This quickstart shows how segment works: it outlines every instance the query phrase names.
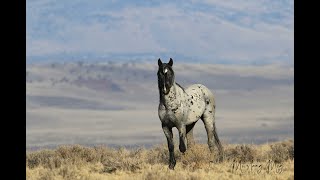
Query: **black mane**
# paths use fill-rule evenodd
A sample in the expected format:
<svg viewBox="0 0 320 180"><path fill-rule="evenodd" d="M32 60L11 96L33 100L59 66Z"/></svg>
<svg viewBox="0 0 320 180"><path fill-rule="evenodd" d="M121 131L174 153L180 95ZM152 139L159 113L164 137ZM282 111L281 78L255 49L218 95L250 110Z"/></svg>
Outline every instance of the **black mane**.
<svg viewBox="0 0 320 180"><path fill-rule="evenodd" d="M176 83L176 85L178 85L185 93L185 90L180 84Z"/></svg>

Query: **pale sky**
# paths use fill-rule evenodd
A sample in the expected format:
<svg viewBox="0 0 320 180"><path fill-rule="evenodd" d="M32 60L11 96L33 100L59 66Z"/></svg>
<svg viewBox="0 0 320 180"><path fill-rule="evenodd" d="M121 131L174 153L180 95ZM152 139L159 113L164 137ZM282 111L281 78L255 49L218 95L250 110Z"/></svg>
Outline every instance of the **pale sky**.
<svg viewBox="0 0 320 180"><path fill-rule="evenodd" d="M146 60L151 61L160 57L167 60L170 56L178 61L195 61L210 63L233 64L267 64L272 63L293 64L294 21L293 6L293 0L261 0L257 1L235 0L222 1L218 0L210 0L196 1L192 0L182 1L121 1L115 0L111 1L95 0L88 1L80 0L75 1L27 0L27 61L39 61L106 60Z"/></svg>

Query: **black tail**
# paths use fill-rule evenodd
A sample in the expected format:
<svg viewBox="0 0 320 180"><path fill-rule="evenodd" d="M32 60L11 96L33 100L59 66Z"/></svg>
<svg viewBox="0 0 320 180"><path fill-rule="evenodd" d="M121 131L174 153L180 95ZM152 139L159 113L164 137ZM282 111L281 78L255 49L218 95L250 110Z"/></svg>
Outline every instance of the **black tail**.
<svg viewBox="0 0 320 180"><path fill-rule="evenodd" d="M214 125L214 129L213 133L216 145L217 145L219 153L219 155L223 155L223 148L220 141L217 133L217 130L214 123L213 127Z"/></svg>

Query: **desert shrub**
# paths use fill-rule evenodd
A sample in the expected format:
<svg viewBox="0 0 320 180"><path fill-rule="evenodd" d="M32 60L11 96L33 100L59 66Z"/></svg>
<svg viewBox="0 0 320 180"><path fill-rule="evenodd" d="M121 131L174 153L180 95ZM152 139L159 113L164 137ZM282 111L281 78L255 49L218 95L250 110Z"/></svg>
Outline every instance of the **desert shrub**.
<svg viewBox="0 0 320 180"><path fill-rule="evenodd" d="M159 145L149 149L140 148L136 149L130 149L120 148L116 149L101 146L93 147L88 147L77 145L65 146L61 146L54 150L43 150L32 152L27 152L26 160L27 172L27 179L107 179L124 175L128 175L125 179L131 179L134 174L143 179L201 179L212 172L217 173L230 173L230 162L235 160L243 162L260 161L271 160L277 163L283 162L285 166L293 161L285 161L294 158L294 154L293 141L288 141L270 144L259 145L234 145L224 144L224 150L225 162L221 163L210 163L212 157L217 156L218 152L216 149L212 155L207 144L197 144L188 148L185 153L180 153L178 144L175 144L175 156L177 161L177 165L174 171L168 170L169 153L166 144ZM293 166L286 170L293 170ZM217 179L226 179L219 176ZM252 177L252 179L260 179L257 177ZM229 174L230 178L235 174Z"/></svg>
<svg viewBox="0 0 320 180"><path fill-rule="evenodd" d="M146 162L153 165L159 163L164 164L168 163L169 155L168 149L167 149L166 145L162 144L164 145L153 147L155 148L150 149L147 153Z"/></svg>
<svg viewBox="0 0 320 180"><path fill-rule="evenodd" d="M134 150L131 152L126 149L122 148L119 149L119 150L115 152L113 156L109 156L105 158L104 159L102 163L104 166L104 172L109 172L107 173L114 172L117 170L119 170L135 172L141 168L144 161L143 155L143 151L142 149Z"/></svg>
<svg viewBox="0 0 320 180"><path fill-rule="evenodd" d="M285 141L287 142L283 142L272 144L270 146L271 150L268 151L268 155L270 159L276 163L280 163L289 159L293 159L294 157L294 146L293 141Z"/></svg>
<svg viewBox="0 0 320 180"><path fill-rule="evenodd" d="M75 145L71 146L61 146L55 151L58 156L63 159L67 160L68 163L77 164L84 162L97 162L100 160L95 151L95 149L78 145Z"/></svg>
<svg viewBox="0 0 320 180"><path fill-rule="evenodd" d="M191 147L187 150L183 156L181 156L181 162L186 165L190 164L194 162L203 163L208 163L210 159L211 155L207 145L205 145L195 144L195 145Z"/></svg>
<svg viewBox="0 0 320 180"><path fill-rule="evenodd" d="M61 146L59 147L55 150L43 150L30 153L27 153L26 162L27 167L32 168L39 166L43 166L43 167L52 169L53 168L57 168L61 167L62 164L71 164L80 166L81 165L85 163L93 163L102 162L104 157L105 159L108 155L108 152L111 151L106 148L94 148L86 147L78 145L75 145L71 146ZM112 157L113 154L109 153Z"/></svg>
<svg viewBox="0 0 320 180"><path fill-rule="evenodd" d="M252 146L253 145L238 145L234 147L235 148L230 147L224 151L225 155L225 159L228 160L233 161L235 160L243 162L251 162L256 159L257 152L256 151Z"/></svg>
<svg viewBox="0 0 320 180"><path fill-rule="evenodd" d="M82 170L78 169L75 165L66 165L62 167L61 167L58 172L59 175L62 176L63 179L79 179L77 178L81 171Z"/></svg>
<svg viewBox="0 0 320 180"><path fill-rule="evenodd" d="M26 161L27 167L32 168L34 168L41 165L42 166L46 168L52 168L59 167L61 166L61 162L59 158L57 158L56 154L51 150L41 150L41 151L33 153L28 153L26 156Z"/></svg>

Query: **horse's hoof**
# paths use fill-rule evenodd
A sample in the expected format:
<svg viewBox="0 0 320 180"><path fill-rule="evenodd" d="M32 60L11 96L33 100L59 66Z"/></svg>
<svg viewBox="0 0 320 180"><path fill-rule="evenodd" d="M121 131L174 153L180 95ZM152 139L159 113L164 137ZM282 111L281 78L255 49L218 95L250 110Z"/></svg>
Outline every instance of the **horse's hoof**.
<svg viewBox="0 0 320 180"><path fill-rule="evenodd" d="M184 144L180 144L179 147L180 152L185 153L186 151L186 146Z"/></svg>
<svg viewBox="0 0 320 180"><path fill-rule="evenodd" d="M169 164L169 169L174 170L175 164L176 166L176 161L174 161Z"/></svg>
<svg viewBox="0 0 320 180"><path fill-rule="evenodd" d="M170 170L174 170L175 165L171 164L170 163L169 168Z"/></svg>

